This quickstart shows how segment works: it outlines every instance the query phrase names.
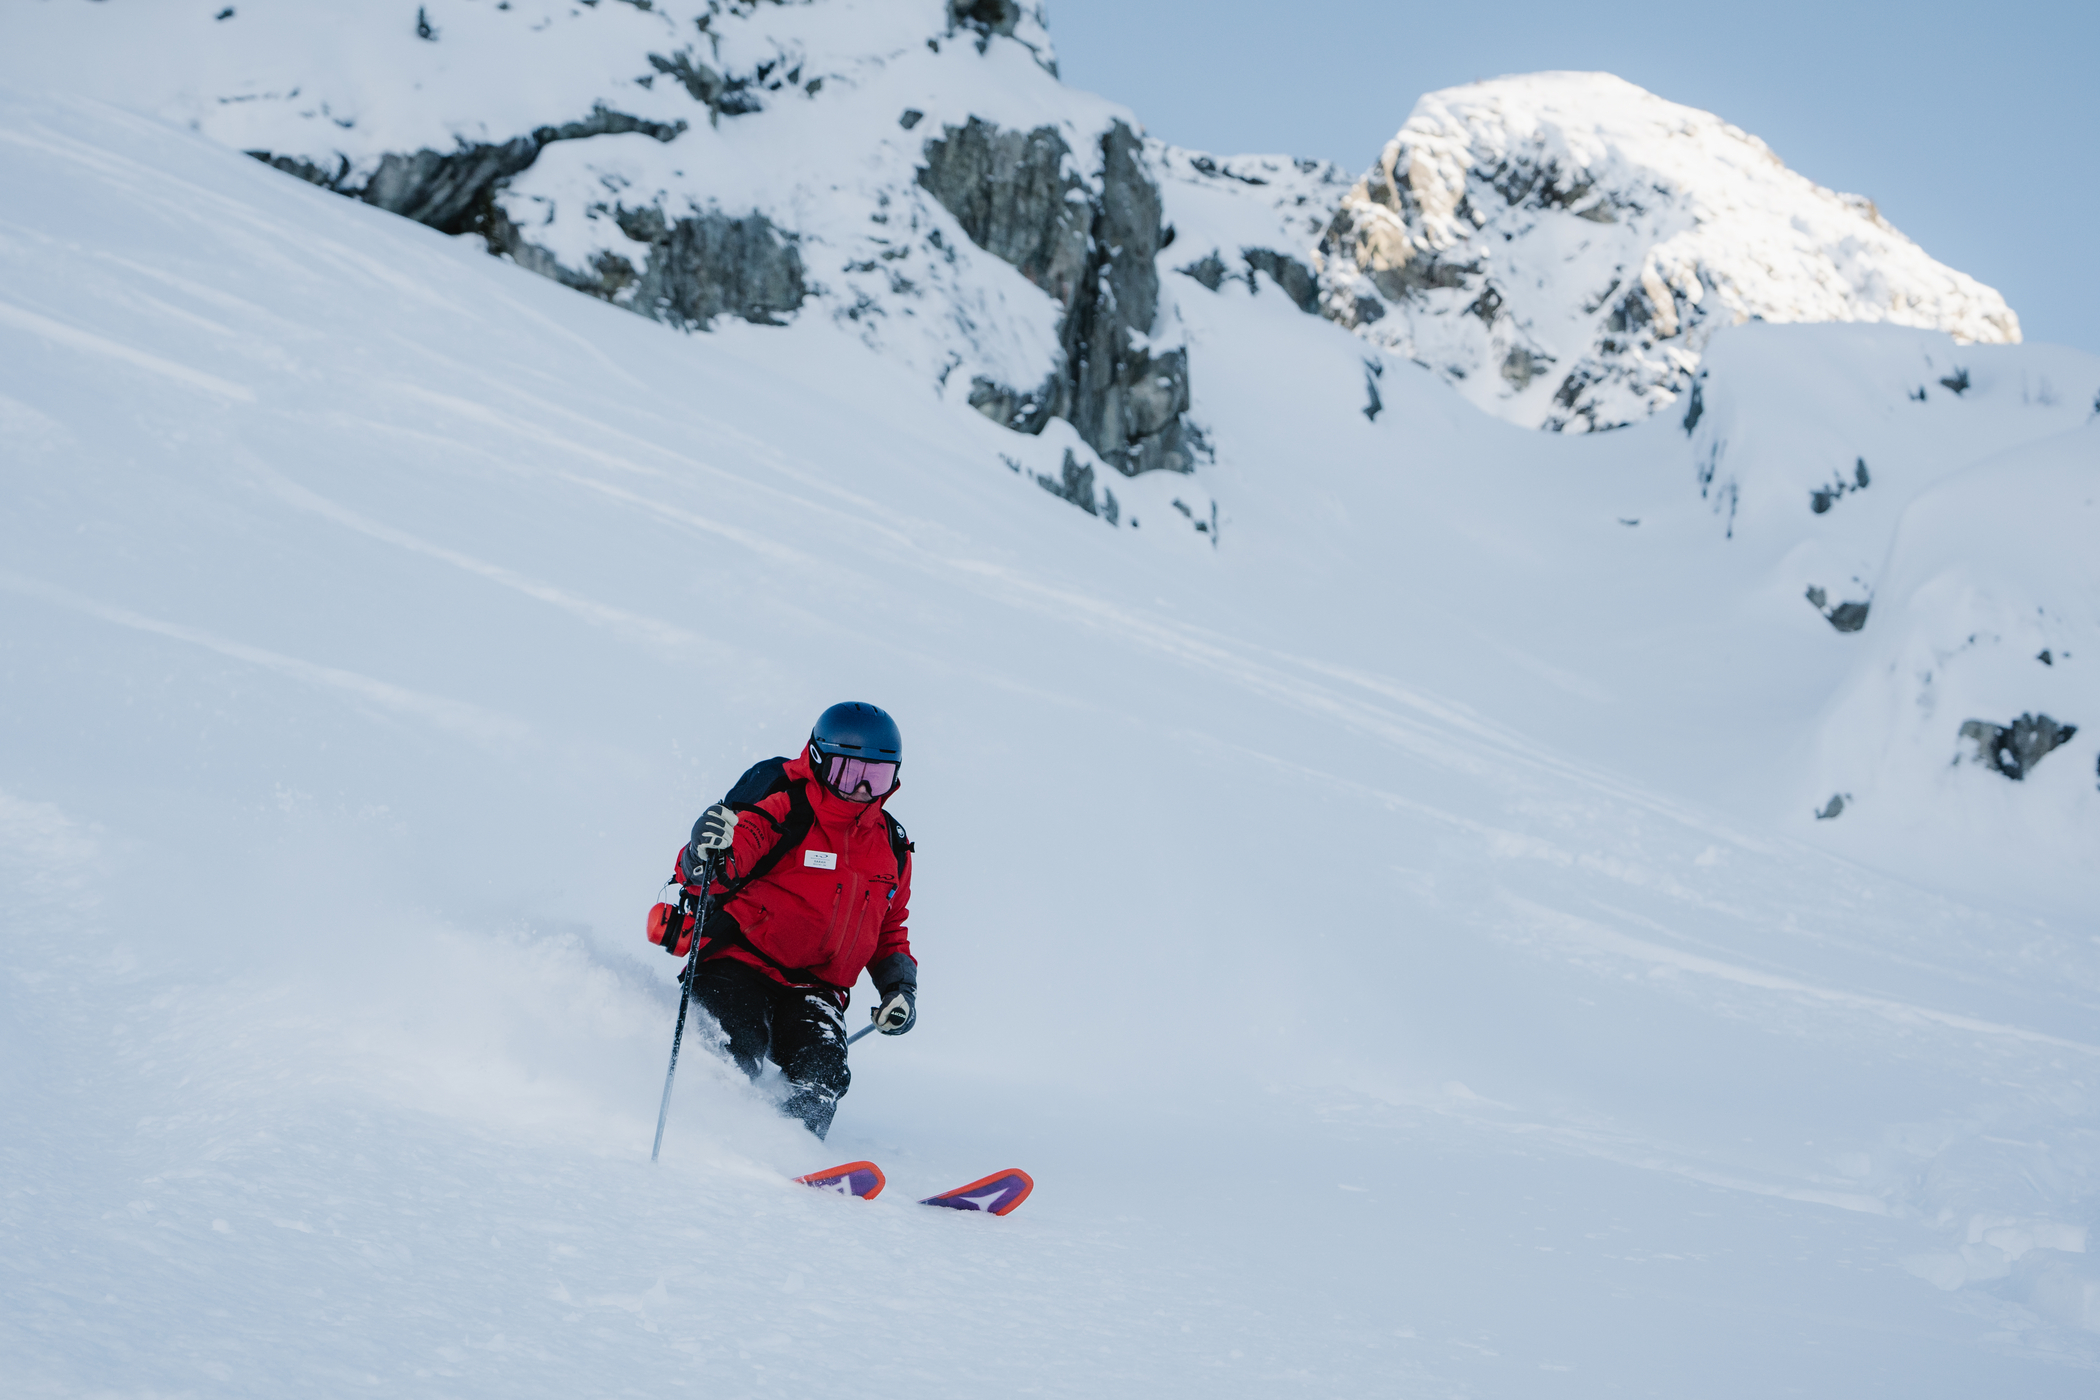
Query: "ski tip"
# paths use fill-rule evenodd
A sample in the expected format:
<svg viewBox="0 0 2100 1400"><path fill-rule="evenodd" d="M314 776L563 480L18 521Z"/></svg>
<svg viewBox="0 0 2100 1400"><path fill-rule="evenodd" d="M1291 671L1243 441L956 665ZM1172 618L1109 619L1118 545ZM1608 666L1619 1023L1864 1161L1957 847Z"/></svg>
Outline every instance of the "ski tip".
<svg viewBox="0 0 2100 1400"><path fill-rule="evenodd" d="M795 1182L835 1194L871 1199L879 1195L886 1185L886 1179L878 1165L868 1161L857 1161L794 1178Z"/></svg>
<svg viewBox="0 0 2100 1400"><path fill-rule="evenodd" d="M998 1172L924 1200L920 1204L963 1210L982 1211L1002 1216L1011 1212L1027 1199L1034 1187L1033 1179L1026 1171L1014 1168Z"/></svg>

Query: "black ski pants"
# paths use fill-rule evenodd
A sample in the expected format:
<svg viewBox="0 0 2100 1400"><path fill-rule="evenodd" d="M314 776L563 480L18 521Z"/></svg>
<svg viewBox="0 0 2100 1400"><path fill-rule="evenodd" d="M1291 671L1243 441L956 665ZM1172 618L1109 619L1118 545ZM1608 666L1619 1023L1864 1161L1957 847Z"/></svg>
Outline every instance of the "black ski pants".
<svg viewBox="0 0 2100 1400"><path fill-rule="evenodd" d="M721 957L700 963L693 976L692 995L719 1025L727 1055L755 1081L766 1058L780 1067L792 1088L781 1111L802 1121L820 1141L827 1135L839 1099L850 1085L843 1011L827 993L814 989L785 987L747 963Z"/></svg>

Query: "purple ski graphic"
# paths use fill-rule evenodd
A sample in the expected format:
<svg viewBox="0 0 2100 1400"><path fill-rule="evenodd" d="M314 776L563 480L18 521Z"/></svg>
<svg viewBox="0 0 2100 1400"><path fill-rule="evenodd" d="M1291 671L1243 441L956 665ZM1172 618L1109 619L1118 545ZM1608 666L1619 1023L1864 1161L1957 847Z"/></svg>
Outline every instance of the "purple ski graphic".
<svg viewBox="0 0 2100 1400"><path fill-rule="evenodd" d="M871 1199L880 1194L887 1182L878 1165L867 1161L858 1161L794 1178L797 1182L835 1194Z"/></svg>
<svg viewBox="0 0 2100 1400"><path fill-rule="evenodd" d="M1008 1214L1022 1203L1032 1191L1034 1182L1026 1172L1019 1169L1008 1169L924 1200L921 1204L961 1210L983 1211L998 1215Z"/></svg>

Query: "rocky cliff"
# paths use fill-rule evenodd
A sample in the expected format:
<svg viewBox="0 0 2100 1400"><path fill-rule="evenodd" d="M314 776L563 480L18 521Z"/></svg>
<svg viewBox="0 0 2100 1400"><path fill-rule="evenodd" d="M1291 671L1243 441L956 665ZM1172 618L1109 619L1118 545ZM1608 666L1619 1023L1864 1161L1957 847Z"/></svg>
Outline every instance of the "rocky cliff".
<svg viewBox="0 0 2100 1400"><path fill-rule="evenodd" d="M926 142L918 180L957 220L975 243L1013 266L1062 307L1057 361L1041 383L1023 391L982 375L973 377L969 402L996 420L1021 431L1039 432L1051 417L1065 417L1106 462L1128 476L1149 470L1189 471L1202 447L1200 434L1184 419L1189 406L1188 360L1184 347L1153 353L1150 340L1159 318L1160 288L1156 260L1166 241L1160 191L1148 170L1143 141L1124 123L1116 120L1097 142L1098 172L1091 182L1080 177L1073 154L1055 127L1008 132L974 117Z"/></svg>

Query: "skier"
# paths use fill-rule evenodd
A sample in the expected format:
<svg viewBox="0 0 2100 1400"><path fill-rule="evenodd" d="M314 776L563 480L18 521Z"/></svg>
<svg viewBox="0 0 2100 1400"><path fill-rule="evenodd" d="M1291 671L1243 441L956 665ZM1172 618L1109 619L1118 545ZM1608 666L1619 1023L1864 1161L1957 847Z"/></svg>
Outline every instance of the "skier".
<svg viewBox="0 0 2100 1400"><path fill-rule="evenodd" d="M675 877L696 907L703 864L716 857L715 908L703 927L690 991L720 1026L729 1056L755 1081L767 1057L781 1068L792 1089L782 1109L823 1139L849 1083L844 1016L852 985L865 968L877 992L873 1023L885 1035L902 1035L915 1025L916 970L906 931L912 866L910 841L884 805L897 789L902 740L892 717L874 705L848 702L824 710L799 757L762 761L701 815L678 858Z"/></svg>

